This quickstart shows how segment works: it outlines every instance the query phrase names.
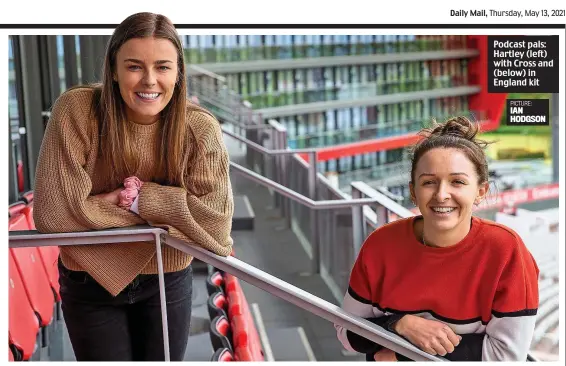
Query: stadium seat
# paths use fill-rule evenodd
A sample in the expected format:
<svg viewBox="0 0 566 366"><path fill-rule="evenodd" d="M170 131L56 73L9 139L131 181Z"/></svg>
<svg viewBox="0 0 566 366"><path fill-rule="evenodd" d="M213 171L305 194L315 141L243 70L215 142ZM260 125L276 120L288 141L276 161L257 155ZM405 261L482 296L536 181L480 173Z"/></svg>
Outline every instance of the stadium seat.
<svg viewBox="0 0 566 366"><path fill-rule="evenodd" d="M30 191L26 192L21 195L21 199L27 203L28 204L32 203L34 195L33 196L33 191Z"/></svg>
<svg viewBox="0 0 566 366"><path fill-rule="evenodd" d="M260 339L256 329L255 324L246 299L238 279L234 275L225 274L225 289L227 294L228 306L228 316L230 320L230 325L232 332L232 339L234 347L234 354L237 361L262 361L264 358Z"/></svg>
<svg viewBox="0 0 566 366"><path fill-rule="evenodd" d="M29 203L31 204L28 204L20 211L26 218L28 222L29 230L36 230L36 229L33 218L33 203Z"/></svg>
<svg viewBox="0 0 566 366"><path fill-rule="evenodd" d="M232 331L232 339L236 360L241 361L264 361L264 356L260 340L254 325L253 320L244 315L237 315L230 318L230 324Z"/></svg>
<svg viewBox="0 0 566 366"><path fill-rule="evenodd" d="M26 206L26 203L23 201L18 201L9 205L9 217L12 217L16 215L22 211Z"/></svg>
<svg viewBox="0 0 566 366"><path fill-rule="evenodd" d="M34 247L27 248L17 248L9 249L14 260L17 269L21 276L23 284L31 306L39 318L43 334L43 342L42 346L48 346L49 333L52 333L55 305L55 301L54 294L39 253L38 248Z"/></svg>
<svg viewBox="0 0 566 366"><path fill-rule="evenodd" d="M226 287L225 287L227 295L226 295L228 303L227 310L229 320L230 319L235 316L245 316L252 321L250 312L249 307L242 289L237 278L231 275L226 275Z"/></svg>
<svg viewBox="0 0 566 366"><path fill-rule="evenodd" d="M29 247L27 248L12 248L10 251L21 276L27 294L33 309L39 315L42 327L50 324L53 318L54 295L37 247Z"/></svg>
<svg viewBox="0 0 566 366"><path fill-rule="evenodd" d="M24 190L24 173L23 162L20 160L18 160L17 163L17 175L18 187L18 191L21 192Z"/></svg>
<svg viewBox="0 0 566 366"><path fill-rule="evenodd" d="M220 315L221 315L228 319L226 312L227 303L226 298L224 294L220 292L217 292L208 297L207 305L209 316L211 320Z"/></svg>
<svg viewBox="0 0 566 366"><path fill-rule="evenodd" d="M45 268L41 260L41 256L37 247L28 247L26 248L10 248L10 254L14 261L15 267L20 274L24 288L32 308L39 317L40 324L43 328L44 342L43 346L47 346L47 333L45 328L51 324L53 318L55 299ZM9 231L30 230L28 221L25 215L21 213L9 219Z"/></svg>
<svg viewBox="0 0 566 366"><path fill-rule="evenodd" d="M235 361L234 356L232 352L230 349L224 348L220 348L215 351L211 359L212 362L226 362Z"/></svg>
<svg viewBox="0 0 566 366"><path fill-rule="evenodd" d="M41 260L43 264L56 300L58 303L60 300L59 273L57 263L59 255L59 248L56 246L43 246L38 248ZM28 206L21 211L26 216L30 229L35 230L36 229L33 221L33 201Z"/></svg>
<svg viewBox="0 0 566 366"><path fill-rule="evenodd" d="M221 272L218 271L214 271L207 276L206 283L207 291L209 296L217 292L221 292L224 293L223 284L224 286L224 279Z"/></svg>
<svg viewBox="0 0 566 366"><path fill-rule="evenodd" d="M19 212L9 217L9 231L29 231L30 229L29 223L25 215L21 213L21 209Z"/></svg>
<svg viewBox="0 0 566 366"><path fill-rule="evenodd" d="M210 337L213 349L215 351L222 348L226 348L232 351L233 350L231 340L230 342L231 337L230 324L227 319L223 316L217 316L211 321L210 326Z"/></svg>
<svg viewBox="0 0 566 366"><path fill-rule="evenodd" d="M59 286L58 277L59 279L59 274L57 265L57 261L59 256L59 248L56 246L45 246L43 247L38 247L39 254L53 291L56 301L60 301ZM36 229L33 221L33 201L20 212L26 217L30 231Z"/></svg>
<svg viewBox="0 0 566 366"><path fill-rule="evenodd" d="M54 246L48 246L46 247L38 247L39 253L50 283L55 299L55 301L60 302L61 300L60 294L59 275L58 265L57 265L59 254L59 248Z"/></svg>
<svg viewBox="0 0 566 366"><path fill-rule="evenodd" d="M15 351L14 356L15 360L30 360L40 353L35 351L40 343L41 336L39 332L40 326L39 321L31 306L19 272L12 256L10 252L9 260L9 340L12 350Z"/></svg>

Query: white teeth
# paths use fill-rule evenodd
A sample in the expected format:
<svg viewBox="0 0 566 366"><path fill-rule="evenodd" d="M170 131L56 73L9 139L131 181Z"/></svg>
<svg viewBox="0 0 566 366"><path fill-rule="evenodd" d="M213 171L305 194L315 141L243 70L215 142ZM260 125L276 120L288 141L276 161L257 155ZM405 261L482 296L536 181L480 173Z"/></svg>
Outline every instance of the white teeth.
<svg viewBox="0 0 566 366"><path fill-rule="evenodd" d="M135 93L139 96L145 99L156 99L159 95L159 93Z"/></svg>
<svg viewBox="0 0 566 366"><path fill-rule="evenodd" d="M432 208L435 212L444 213L452 212L455 208L447 208L449 207L443 208L445 207L441 208L437 207L436 208Z"/></svg>

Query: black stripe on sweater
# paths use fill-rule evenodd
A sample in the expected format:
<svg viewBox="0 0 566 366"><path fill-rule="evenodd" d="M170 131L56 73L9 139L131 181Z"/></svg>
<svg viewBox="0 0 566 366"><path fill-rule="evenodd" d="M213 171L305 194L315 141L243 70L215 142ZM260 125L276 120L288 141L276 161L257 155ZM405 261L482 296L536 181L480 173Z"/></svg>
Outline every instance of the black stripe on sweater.
<svg viewBox="0 0 566 366"><path fill-rule="evenodd" d="M523 310L511 312L500 312L493 310L492 309L492 314L495 316L499 318L508 317L514 317L529 316L533 316L537 314L538 309L525 309Z"/></svg>

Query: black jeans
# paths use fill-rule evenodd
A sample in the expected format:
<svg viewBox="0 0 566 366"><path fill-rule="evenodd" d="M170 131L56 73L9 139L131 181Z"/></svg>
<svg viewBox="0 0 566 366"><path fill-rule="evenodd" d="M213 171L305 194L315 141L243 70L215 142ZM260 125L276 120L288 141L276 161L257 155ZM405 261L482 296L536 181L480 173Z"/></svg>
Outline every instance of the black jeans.
<svg viewBox="0 0 566 366"><path fill-rule="evenodd" d="M63 315L77 361L164 361L163 340L158 275L139 275L115 298L85 272L73 271L65 268L59 260L59 278ZM185 270L164 274L169 332L170 354L171 361L183 361L188 339L191 313L192 279L192 269L190 265Z"/></svg>

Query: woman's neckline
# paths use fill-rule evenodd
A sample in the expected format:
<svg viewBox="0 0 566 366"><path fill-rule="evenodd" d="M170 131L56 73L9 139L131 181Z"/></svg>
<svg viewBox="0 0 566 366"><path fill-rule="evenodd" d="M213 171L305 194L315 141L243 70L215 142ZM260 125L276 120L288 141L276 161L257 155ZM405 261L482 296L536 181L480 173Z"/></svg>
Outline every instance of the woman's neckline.
<svg viewBox="0 0 566 366"><path fill-rule="evenodd" d="M472 216L470 230L464 238L457 243L447 247L443 247L429 246L422 243L421 239L416 234L414 228L417 220L423 220L422 215L418 215L411 218L409 227L411 242L418 250L425 253L438 254L442 255L457 252L468 249L472 246L475 237L477 236L481 222L478 218Z"/></svg>
<svg viewBox="0 0 566 366"><path fill-rule="evenodd" d="M128 127L132 132L140 134L149 134L153 133L157 131L161 125L161 119L159 119L154 122L150 124L145 124L139 123L129 120L127 122Z"/></svg>

